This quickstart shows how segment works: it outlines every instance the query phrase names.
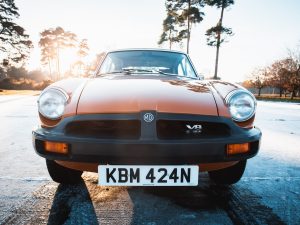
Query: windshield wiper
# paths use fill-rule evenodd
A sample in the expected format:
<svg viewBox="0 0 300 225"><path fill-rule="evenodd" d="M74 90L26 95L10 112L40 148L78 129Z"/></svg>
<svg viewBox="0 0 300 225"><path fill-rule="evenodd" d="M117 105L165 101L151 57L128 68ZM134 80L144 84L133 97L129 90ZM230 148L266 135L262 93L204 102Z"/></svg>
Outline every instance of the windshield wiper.
<svg viewBox="0 0 300 225"><path fill-rule="evenodd" d="M97 74L97 76L101 76L111 74L124 73L124 71L122 70L120 71L114 71L103 73Z"/></svg>
<svg viewBox="0 0 300 225"><path fill-rule="evenodd" d="M153 72L151 71L138 69L128 68L122 68L122 70L114 71L107 72L105 73L99 74L100 76L102 75L111 74L115 74L122 73L120 74L124 73L129 75L137 71L144 72Z"/></svg>
<svg viewBox="0 0 300 225"><path fill-rule="evenodd" d="M177 74L167 73L162 71L158 69L147 69L131 68L122 68L122 70L117 71L113 71L101 74L98 75L102 76L100 75L110 74L125 73L127 75L134 74L132 73L138 72L155 73L164 75L169 76L180 76Z"/></svg>
<svg viewBox="0 0 300 225"><path fill-rule="evenodd" d="M130 74L136 72L141 72L152 73L156 73L169 76L178 76L178 74L167 73L162 71L158 69L147 69L131 68L124 68L122 69L125 73Z"/></svg>

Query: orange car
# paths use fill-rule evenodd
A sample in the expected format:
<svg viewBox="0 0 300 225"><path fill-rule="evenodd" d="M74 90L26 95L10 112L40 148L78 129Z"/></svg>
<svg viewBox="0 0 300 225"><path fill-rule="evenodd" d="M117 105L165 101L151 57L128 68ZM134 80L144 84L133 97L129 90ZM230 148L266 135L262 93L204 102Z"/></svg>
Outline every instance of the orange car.
<svg viewBox="0 0 300 225"><path fill-rule="evenodd" d="M76 78L59 81L46 88L38 98L38 107L40 124L33 132L33 141L36 153L45 158L49 173L53 180L60 183L79 183L83 171L99 172L99 185L154 186L189 186L198 185L199 171L208 171L210 179L217 184L232 184L238 181L242 176L248 159L256 155L259 149L261 136L260 130L253 125L256 107L256 100L252 94L238 85L216 80L204 80L198 75L188 55L177 51L146 49L131 49L107 52L92 78Z"/></svg>

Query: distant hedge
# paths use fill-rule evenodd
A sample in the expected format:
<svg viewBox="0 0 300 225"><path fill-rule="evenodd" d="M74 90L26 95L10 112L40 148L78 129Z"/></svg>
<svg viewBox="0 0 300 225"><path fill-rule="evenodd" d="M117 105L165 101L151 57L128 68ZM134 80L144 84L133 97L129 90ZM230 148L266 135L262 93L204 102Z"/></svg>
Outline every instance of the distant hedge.
<svg viewBox="0 0 300 225"><path fill-rule="evenodd" d="M257 100L271 101L280 102L285 102L300 103L300 98L298 97L293 98L295 99L290 99L290 97L286 98L284 97L268 96L255 96Z"/></svg>
<svg viewBox="0 0 300 225"><path fill-rule="evenodd" d="M25 78L20 79L6 78L0 81L0 89L15 90L42 90L51 84L53 82L50 80L46 80L39 82L29 79L23 79Z"/></svg>

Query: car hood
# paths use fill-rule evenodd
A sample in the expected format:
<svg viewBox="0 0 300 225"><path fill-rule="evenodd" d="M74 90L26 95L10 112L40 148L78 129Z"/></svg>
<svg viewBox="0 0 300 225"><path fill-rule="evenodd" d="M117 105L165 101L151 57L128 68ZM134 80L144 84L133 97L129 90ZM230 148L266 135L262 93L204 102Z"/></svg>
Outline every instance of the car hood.
<svg viewBox="0 0 300 225"><path fill-rule="evenodd" d="M148 76L143 77L125 76L114 76L116 77L91 79L85 86L78 101L77 114L113 113L133 113L150 110L167 113L197 114L206 115L218 115L218 113L214 97L205 81L193 80L171 79L167 77L160 78Z"/></svg>

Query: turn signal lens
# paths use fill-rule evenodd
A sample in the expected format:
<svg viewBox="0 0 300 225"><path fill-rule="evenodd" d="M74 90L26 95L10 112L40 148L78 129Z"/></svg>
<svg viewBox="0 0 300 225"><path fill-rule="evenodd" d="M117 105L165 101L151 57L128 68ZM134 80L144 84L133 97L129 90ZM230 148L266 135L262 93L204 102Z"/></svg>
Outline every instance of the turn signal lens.
<svg viewBox="0 0 300 225"><path fill-rule="evenodd" d="M52 153L56 153L67 154L68 152L68 145L66 143L62 143L54 142L45 141L44 144L45 151L52 152Z"/></svg>
<svg viewBox="0 0 300 225"><path fill-rule="evenodd" d="M248 143L245 143L241 144L228 144L227 147L227 155L228 155L240 154L248 152L250 149L250 144Z"/></svg>

